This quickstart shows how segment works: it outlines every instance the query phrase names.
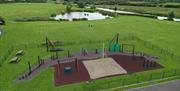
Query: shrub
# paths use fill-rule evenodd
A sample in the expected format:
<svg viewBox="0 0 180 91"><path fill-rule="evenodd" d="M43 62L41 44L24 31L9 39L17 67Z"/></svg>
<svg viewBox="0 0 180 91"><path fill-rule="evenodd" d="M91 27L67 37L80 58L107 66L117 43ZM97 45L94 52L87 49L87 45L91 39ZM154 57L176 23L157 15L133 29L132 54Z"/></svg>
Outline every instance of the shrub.
<svg viewBox="0 0 180 91"><path fill-rule="evenodd" d="M51 17L55 17L57 15L55 14L51 14Z"/></svg>
<svg viewBox="0 0 180 91"><path fill-rule="evenodd" d="M76 21L87 21L89 19L85 18L74 18L71 20Z"/></svg>
<svg viewBox="0 0 180 91"><path fill-rule="evenodd" d="M72 5L70 3L66 5L66 12L69 12L67 13L71 12L72 8Z"/></svg>
<svg viewBox="0 0 180 91"><path fill-rule="evenodd" d="M70 21L67 19L60 19L57 21Z"/></svg>
<svg viewBox="0 0 180 91"><path fill-rule="evenodd" d="M165 8L180 8L180 5L164 5Z"/></svg>
<svg viewBox="0 0 180 91"><path fill-rule="evenodd" d="M54 21L54 19L47 17L31 17L29 18L16 18L15 21L18 22L26 22L39 21Z"/></svg>
<svg viewBox="0 0 180 91"><path fill-rule="evenodd" d="M0 19L0 25L5 25L5 21L1 16Z"/></svg>
<svg viewBox="0 0 180 91"><path fill-rule="evenodd" d="M84 8L85 7L85 3L81 2L77 3L77 4L79 8Z"/></svg>
<svg viewBox="0 0 180 91"><path fill-rule="evenodd" d="M103 11L99 10L99 13L103 14L101 15L106 15L110 16L115 17L118 15L114 12Z"/></svg>
<svg viewBox="0 0 180 91"><path fill-rule="evenodd" d="M175 16L174 12L172 10L168 15L168 20L173 20L173 19Z"/></svg>
<svg viewBox="0 0 180 91"><path fill-rule="evenodd" d="M93 5L89 8L92 9L93 9L93 10L97 8L95 7L97 6Z"/></svg>

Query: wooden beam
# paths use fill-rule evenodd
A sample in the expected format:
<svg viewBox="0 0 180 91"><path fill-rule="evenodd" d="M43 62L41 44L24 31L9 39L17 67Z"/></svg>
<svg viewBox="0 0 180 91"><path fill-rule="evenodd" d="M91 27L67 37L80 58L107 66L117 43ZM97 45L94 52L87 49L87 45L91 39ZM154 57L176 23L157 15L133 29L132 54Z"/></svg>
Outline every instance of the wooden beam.
<svg viewBox="0 0 180 91"><path fill-rule="evenodd" d="M79 71L79 65L77 57L75 60L75 66L78 73Z"/></svg>
<svg viewBox="0 0 180 91"><path fill-rule="evenodd" d="M29 61L28 61L29 73L30 75L31 73L31 66Z"/></svg>

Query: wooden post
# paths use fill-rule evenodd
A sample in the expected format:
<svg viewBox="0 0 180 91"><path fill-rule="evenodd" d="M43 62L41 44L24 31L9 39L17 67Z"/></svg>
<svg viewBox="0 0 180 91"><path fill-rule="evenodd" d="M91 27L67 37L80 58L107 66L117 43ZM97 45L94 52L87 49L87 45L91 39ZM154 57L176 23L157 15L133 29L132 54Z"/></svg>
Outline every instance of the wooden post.
<svg viewBox="0 0 180 91"><path fill-rule="evenodd" d="M141 82L140 81L140 78L138 76L137 78L137 83Z"/></svg>
<svg viewBox="0 0 180 91"><path fill-rule="evenodd" d="M122 54L124 50L123 49L124 45L122 43Z"/></svg>
<svg viewBox="0 0 180 91"><path fill-rule="evenodd" d="M58 52L56 50L56 59L58 59Z"/></svg>
<svg viewBox="0 0 180 91"><path fill-rule="evenodd" d="M142 67L143 66L145 68L146 59L145 61L144 59Z"/></svg>
<svg viewBox="0 0 180 91"><path fill-rule="evenodd" d="M38 56L38 63L40 68L41 63L40 62L41 58L40 60L40 56Z"/></svg>
<svg viewBox="0 0 180 91"><path fill-rule="evenodd" d="M79 71L79 65L77 57L75 60L75 66L77 70L78 73Z"/></svg>
<svg viewBox="0 0 180 91"><path fill-rule="evenodd" d="M47 51L49 51L49 47L48 38L46 36L46 43Z"/></svg>
<svg viewBox="0 0 180 91"><path fill-rule="evenodd" d="M96 49L95 53L98 54L98 49Z"/></svg>
<svg viewBox="0 0 180 91"><path fill-rule="evenodd" d="M156 62L154 60L153 65L154 68L156 66Z"/></svg>
<svg viewBox="0 0 180 91"><path fill-rule="evenodd" d="M153 63L154 63L151 59L150 63L150 67L153 67Z"/></svg>
<svg viewBox="0 0 180 91"><path fill-rule="evenodd" d="M150 74L150 82L153 78L153 74Z"/></svg>
<svg viewBox="0 0 180 91"><path fill-rule="evenodd" d="M31 73L31 67L30 62L28 62L29 70L29 76Z"/></svg>
<svg viewBox="0 0 180 91"><path fill-rule="evenodd" d="M162 73L162 78L166 77L165 76L165 72Z"/></svg>
<svg viewBox="0 0 180 91"><path fill-rule="evenodd" d="M117 33L116 45L117 43L118 45L119 39L119 33Z"/></svg>
<svg viewBox="0 0 180 91"><path fill-rule="evenodd" d="M44 63L44 59L42 59L43 65Z"/></svg>
<svg viewBox="0 0 180 91"><path fill-rule="evenodd" d="M132 54L133 52L133 56L134 58L135 46L136 45L133 45L133 49Z"/></svg>
<svg viewBox="0 0 180 91"><path fill-rule="evenodd" d="M61 67L60 69L60 64L59 60L57 61L58 63L59 75L60 73Z"/></svg>
<svg viewBox="0 0 180 91"><path fill-rule="evenodd" d="M175 68L173 75L174 76L176 76L177 70Z"/></svg>
<svg viewBox="0 0 180 91"><path fill-rule="evenodd" d="M68 57L70 57L70 51L68 49Z"/></svg>

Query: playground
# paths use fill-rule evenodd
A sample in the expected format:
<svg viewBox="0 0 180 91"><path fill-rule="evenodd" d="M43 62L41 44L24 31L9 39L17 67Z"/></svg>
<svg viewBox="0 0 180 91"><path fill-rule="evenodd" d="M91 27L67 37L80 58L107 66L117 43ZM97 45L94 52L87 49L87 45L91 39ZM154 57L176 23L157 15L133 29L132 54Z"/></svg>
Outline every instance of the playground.
<svg viewBox="0 0 180 91"><path fill-rule="evenodd" d="M66 10L66 5L61 4L45 3L8 3L0 5L0 12L1 16L6 22L6 24L1 26L2 32L0 36L0 90L3 91L65 91L96 91L119 87L120 86L125 86L133 84L165 78L173 76L179 76L180 72L179 55L180 54L179 47L179 26L179 22L161 21L145 17L135 16L118 15L117 17L103 20L83 21L78 21L68 22L64 21L60 22L52 21L19 22L14 21L18 18L44 17L48 17L54 14L59 14ZM83 63L84 61L91 62L102 59L102 52L103 42L105 45L106 52L109 53L109 57L104 57L113 59L117 64L127 71L127 74L119 74L106 76L95 79L91 79L87 69ZM110 51L109 49L110 39L119 32L119 43L120 47L114 52L113 45ZM46 37L54 44L55 48L49 46L49 51L46 51ZM62 73L58 74L56 71L55 67L58 67L57 55L60 62L61 70ZM75 60L77 56L82 56L78 58L79 66L79 74L76 70L75 65ZM81 77L81 66L84 71L83 75L89 75L82 77L87 77L87 80ZM84 48L89 55L84 56L81 54ZM152 67L151 59L156 61L155 67ZM134 55L136 59L132 59L133 51L133 45L135 46ZM55 72L59 75L59 80L56 80ZM75 6L73 6L72 10L80 10ZM143 61L145 56L150 61ZM15 55L23 51L25 52L21 55ZM64 64L70 64L69 61L73 61L71 66ZM64 82L61 77L67 77ZM99 54L95 54L97 48ZM159 64L164 67L160 68ZM128 89L123 87L123 90ZM139 55L144 56L144 57L137 56ZM130 46L124 44L126 44L132 45ZM125 49L123 50L117 50L119 49ZM104 69L103 67L98 67ZM58 51L56 56L57 49ZM81 78L83 79L78 81ZM115 54L117 55L110 55Z"/></svg>
<svg viewBox="0 0 180 91"><path fill-rule="evenodd" d="M60 57L58 56L59 52L64 51L63 49L55 47L58 45L62 46L64 44L61 42L54 42L50 40L46 37L46 43L42 45L46 46L46 50L49 52L52 52L53 55L50 58L46 59L42 59L38 56L38 64L32 67L30 63L28 61L28 66L29 70L24 73L25 74L19 76L16 80L17 82L21 82L23 80L27 80L31 79L41 71L46 68L49 67L54 67L54 81L56 86L74 83L86 81L91 81L93 80L111 76L122 75L143 71L157 69L162 68L162 66L161 65L157 63L159 57L155 57L144 53L135 53L135 47L134 45L126 44L120 44L119 41L119 34L116 34L113 38L109 43L109 49L105 49L105 45L103 44L101 49L96 48L93 52L92 50L82 49L81 51L73 53L69 53L71 52L69 50L68 53L66 57ZM132 47L132 51L128 52L124 52L125 45L126 46L130 46Z"/></svg>

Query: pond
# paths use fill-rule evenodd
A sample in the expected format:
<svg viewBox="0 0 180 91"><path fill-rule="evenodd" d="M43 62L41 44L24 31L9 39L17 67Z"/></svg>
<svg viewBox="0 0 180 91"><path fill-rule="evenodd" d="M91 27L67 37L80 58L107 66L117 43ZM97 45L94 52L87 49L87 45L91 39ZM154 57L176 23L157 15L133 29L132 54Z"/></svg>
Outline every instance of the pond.
<svg viewBox="0 0 180 91"><path fill-rule="evenodd" d="M81 19L86 18L88 20L97 20L111 18L110 16L99 14L101 13L95 12L69 12L71 13L66 13L62 15L63 14L58 15L54 17L55 20L66 19L70 20L71 21L74 19Z"/></svg>
<svg viewBox="0 0 180 91"><path fill-rule="evenodd" d="M161 16L157 16L157 19L160 20L168 20L168 17ZM173 21L180 22L180 19L176 18L173 18Z"/></svg>
<svg viewBox="0 0 180 91"><path fill-rule="evenodd" d="M131 15L135 14L137 14L139 13L126 11L116 10L116 11L112 9L102 8L96 8L96 9L104 11L113 12L114 12L122 14L133 14Z"/></svg>
<svg viewBox="0 0 180 91"><path fill-rule="evenodd" d="M122 11L118 10L116 11L112 9L104 8L96 8L96 9L104 11L113 12L120 13L118 14L123 14L136 15L143 15L140 13L132 12L126 11ZM167 20L169 18L161 16L157 16L157 19L160 20ZM180 19L178 18L173 18L173 21L180 22ZM89 8L91 7L87 7L85 8Z"/></svg>

